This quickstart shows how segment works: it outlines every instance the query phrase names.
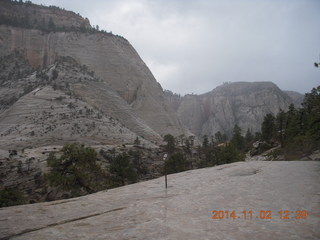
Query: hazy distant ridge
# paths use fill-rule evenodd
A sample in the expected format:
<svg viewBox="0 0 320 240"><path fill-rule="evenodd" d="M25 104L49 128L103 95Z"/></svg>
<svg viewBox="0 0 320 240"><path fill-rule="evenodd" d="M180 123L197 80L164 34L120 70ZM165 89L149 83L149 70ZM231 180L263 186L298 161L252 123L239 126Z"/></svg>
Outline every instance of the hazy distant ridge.
<svg viewBox="0 0 320 240"><path fill-rule="evenodd" d="M182 97L166 92L167 96L173 107L177 112L182 122L189 128L191 132L200 137L204 135L213 136L218 131L230 135L235 124L238 124L242 129L244 134L249 128L252 133L260 131L260 127L264 117L268 113L276 114L281 109L285 110L293 103L298 105L302 102L303 95L291 92L289 96L286 92L282 91L272 82L235 82L222 85L205 94L197 95L186 95Z"/></svg>

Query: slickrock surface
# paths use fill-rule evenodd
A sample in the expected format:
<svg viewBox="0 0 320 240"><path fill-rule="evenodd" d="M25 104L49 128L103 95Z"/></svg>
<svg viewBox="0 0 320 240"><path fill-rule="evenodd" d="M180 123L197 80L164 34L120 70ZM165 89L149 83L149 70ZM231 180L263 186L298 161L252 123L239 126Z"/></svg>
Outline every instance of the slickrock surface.
<svg viewBox="0 0 320 240"><path fill-rule="evenodd" d="M168 176L168 190L164 189L164 177L157 179L110 190L78 198L30 205L18 206L0 209L0 239L42 239L147 239L262 239L320 239L320 161L293 161L291 162L241 162L209 168L185 172ZM294 211L299 210L306 210L310 213L306 219L295 219L292 213L289 220L279 218L278 210ZM211 218L213 210L235 210L240 218L233 218L217 220ZM270 220L257 218L261 210L273 212ZM243 210L253 211L253 219L243 219Z"/></svg>

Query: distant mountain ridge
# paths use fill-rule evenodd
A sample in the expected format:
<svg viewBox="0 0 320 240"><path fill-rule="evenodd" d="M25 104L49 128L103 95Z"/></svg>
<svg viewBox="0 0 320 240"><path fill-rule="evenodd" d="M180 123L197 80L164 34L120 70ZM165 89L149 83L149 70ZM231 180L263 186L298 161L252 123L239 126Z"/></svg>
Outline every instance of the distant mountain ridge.
<svg viewBox="0 0 320 240"><path fill-rule="evenodd" d="M261 124L265 115L269 113L277 114L280 109L285 110L293 103L298 105L302 102L303 95L296 93L292 93L290 97L286 92L282 91L272 82L236 82L232 83L227 83L220 86L207 93L198 95L186 95L182 97L166 91L167 97L173 107L181 120L190 130L193 133L200 138L205 135L212 136L219 131L228 135L232 135L232 129L236 123L242 128L243 134L249 129L252 133L259 132Z"/></svg>

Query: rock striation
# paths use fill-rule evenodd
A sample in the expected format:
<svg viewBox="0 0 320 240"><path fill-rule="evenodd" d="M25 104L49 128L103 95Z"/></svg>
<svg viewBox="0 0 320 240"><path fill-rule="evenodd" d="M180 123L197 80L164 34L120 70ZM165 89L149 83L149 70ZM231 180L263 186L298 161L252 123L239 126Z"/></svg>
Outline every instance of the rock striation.
<svg viewBox="0 0 320 240"><path fill-rule="evenodd" d="M136 114L138 121L143 122L159 135L170 133L174 135L188 134L188 130L183 126L163 94L163 90L139 55L127 40L122 37L101 31L93 30L87 20L74 13L51 7L45 7L32 4L18 4L10 1L2 0L0 4L5 9L0 14L0 18L16 17L17 13L22 16L32 16L31 23L26 26L9 22L0 25L0 57L5 58L16 51L22 54L26 61L35 69L49 66L55 63L61 57L70 57L80 64L88 67L100 81L94 87L102 92L110 90L114 92L114 98L123 98L123 108L128 109ZM40 19L44 19L44 25L38 25ZM79 95L81 91L79 85L75 90ZM124 118L118 118L125 126L128 122L123 122ZM55 27L48 27L50 21ZM135 121L128 125L135 125ZM42 30L41 26L47 26ZM89 100L86 96L82 98Z"/></svg>
<svg viewBox="0 0 320 240"><path fill-rule="evenodd" d="M132 144L137 137L145 137L149 141L141 140L145 144L150 145L150 141L159 141L161 137L143 121L142 121L119 95L95 77L85 67L78 64L73 58L61 58L56 64L20 79L4 81L0 89L2 102L8 103L2 105L3 111L0 115L1 137L0 143L2 149L21 149L31 146L44 146L52 144L61 144L65 142L82 142L89 145L106 144ZM6 100L10 95L10 101Z"/></svg>

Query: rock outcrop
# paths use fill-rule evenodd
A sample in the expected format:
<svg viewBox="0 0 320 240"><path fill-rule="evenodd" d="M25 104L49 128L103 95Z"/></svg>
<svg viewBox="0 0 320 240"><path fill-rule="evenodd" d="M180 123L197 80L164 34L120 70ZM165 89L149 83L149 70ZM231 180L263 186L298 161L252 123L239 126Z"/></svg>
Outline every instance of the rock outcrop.
<svg viewBox="0 0 320 240"><path fill-rule="evenodd" d="M161 87L148 68L128 41L122 37L91 29L88 21L73 13L52 7L45 7L32 4L20 4L3 0L0 3L4 10L0 14L0 18L5 19L18 15L25 16L30 16L30 24L25 26L18 20L16 24L9 21L5 24L0 24L0 57L10 56L14 51L20 52L33 68L40 68L52 65L61 57L70 57L76 60L79 64L88 66L99 80L99 84L91 86L100 89L99 98L104 91L113 91L115 98L123 98L123 108L135 113L137 118L159 135L170 133L174 135L187 134L188 132L180 122L176 114L170 106L164 95ZM77 94L84 93L89 89L82 89L78 86L75 90ZM127 125L123 118L118 118L122 124ZM40 20L44 18L44 25L38 25ZM97 98L91 97L92 102L96 103ZM86 101L90 101L87 96L82 96ZM136 125L133 121L128 127ZM134 128L130 129L135 132Z"/></svg>
<svg viewBox="0 0 320 240"><path fill-rule="evenodd" d="M169 98L177 112L181 120L190 130L193 133L200 138L204 135L212 136L219 131L228 135L232 134L232 130L235 124L239 125L243 131L244 135L248 128L252 133L260 131L261 124L265 115L269 113L277 114L280 109L286 110L293 101L289 96L278 88L274 83L268 82L236 82L222 85L207 93L199 95L187 95L180 97L169 94Z"/></svg>
<svg viewBox="0 0 320 240"><path fill-rule="evenodd" d="M58 7L54 6L50 6L48 7L34 4L30 1L25 1L25 4L21 1L0 0L1 8L0 19L2 24L7 24L15 26L22 26L25 28L29 28L40 29L48 31L53 30L73 30L77 29L88 30L92 29L89 21L86 17L85 19L78 14L71 11L67 11Z"/></svg>
<svg viewBox="0 0 320 240"><path fill-rule="evenodd" d="M162 138L135 114L125 101L113 90L94 76L85 66L77 64L71 57L61 58L54 65L20 79L3 81L0 91L2 93L0 99L3 103L0 118L0 132L1 136L0 145L2 149L22 149L28 147L44 146L52 144L61 144L65 142L80 142L91 145L104 144L132 144L139 135L143 143L148 145L152 141L157 142ZM150 141L145 141L143 137Z"/></svg>

